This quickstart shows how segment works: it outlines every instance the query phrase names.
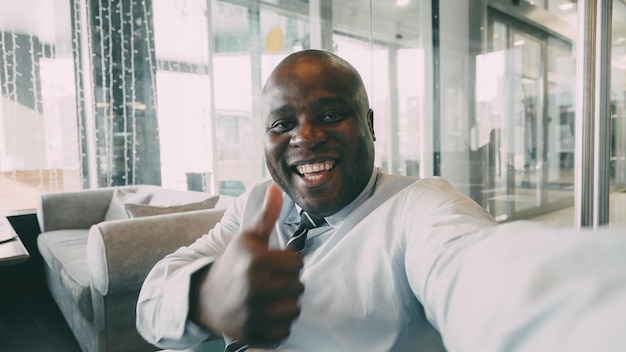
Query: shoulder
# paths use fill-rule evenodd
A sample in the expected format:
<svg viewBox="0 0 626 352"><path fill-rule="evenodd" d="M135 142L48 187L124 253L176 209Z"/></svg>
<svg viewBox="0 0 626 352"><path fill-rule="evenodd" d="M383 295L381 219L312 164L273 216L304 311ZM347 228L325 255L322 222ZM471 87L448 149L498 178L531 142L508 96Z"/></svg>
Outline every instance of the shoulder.
<svg viewBox="0 0 626 352"><path fill-rule="evenodd" d="M254 219L264 204L265 199L269 185L273 183L273 180L268 179L253 185L250 189L240 196L233 202L232 213L235 214L242 226L244 226ZM283 209L293 205L293 201L285 194L283 192Z"/></svg>
<svg viewBox="0 0 626 352"><path fill-rule="evenodd" d="M263 200L269 186L269 185L274 182L270 179L266 179L266 180L261 181L253 185L248 192L241 196L247 196L245 197L249 200L247 201L252 201Z"/></svg>
<svg viewBox="0 0 626 352"><path fill-rule="evenodd" d="M438 192L449 195L461 196L465 197L466 196L455 187L446 179L442 177L436 176L420 179L413 185L416 188L423 191L433 191Z"/></svg>
<svg viewBox="0 0 626 352"><path fill-rule="evenodd" d="M269 180L265 180L255 184L251 187L244 193L237 197L233 202L231 208L236 209L237 213L244 214L248 208L253 208L257 210L262 203L265 197L269 184L273 181Z"/></svg>
<svg viewBox="0 0 626 352"><path fill-rule="evenodd" d="M457 189L445 179L441 177L435 177L421 178L380 173L378 177L376 188L373 197L369 200L376 199L382 204L392 202L397 210L403 209L410 212L420 211L421 212L429 212L444 206L448 207L452 205L456 205L465 207L480 208L480 206Z"/></svg>
<svg viewBox="0 0 626 352"><path fill-rule="evenodd" d="M407 191L409 192L446 198L453 197L468 198L464 194L457 189L448 181L444 177L434 176L433 177L423 178L414 178L414 182L407 187Z"/></svg>
<svg viewBox="0 0 626 352"><path fill-rule="evenodd" d="M378 189L385 190L393 189L398 192L417 193L426 194L431 193L443 196L465 196L459 191L444 178L436 176L425 178L421 178L409 176L395 175L384 173L380 173L378 183Z"/></svg>
<svg viewBox="0 0 626 352"><path fill-rule="evenodd" d="M456 188L448 181L444 178L436 176L425 178L412 178L414 181L407 185L399 194L404 210L412 214L419 213L434 215L437 214L463 214L475 216L493 222L492 217L480 205Z"/></svg>

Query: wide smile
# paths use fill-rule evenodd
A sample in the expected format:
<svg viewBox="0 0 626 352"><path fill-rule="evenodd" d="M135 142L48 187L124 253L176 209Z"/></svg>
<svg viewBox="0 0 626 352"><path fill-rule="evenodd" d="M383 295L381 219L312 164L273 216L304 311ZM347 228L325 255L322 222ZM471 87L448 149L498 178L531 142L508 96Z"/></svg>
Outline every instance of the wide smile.
<svg viewBox="0 0 626 352"><path fill-rule="evenodd" d="M316 185L322 183L329 175L335 164L335 160L326 160L322 161L299 164L295 166L296 173L309 185Z"/></svg>

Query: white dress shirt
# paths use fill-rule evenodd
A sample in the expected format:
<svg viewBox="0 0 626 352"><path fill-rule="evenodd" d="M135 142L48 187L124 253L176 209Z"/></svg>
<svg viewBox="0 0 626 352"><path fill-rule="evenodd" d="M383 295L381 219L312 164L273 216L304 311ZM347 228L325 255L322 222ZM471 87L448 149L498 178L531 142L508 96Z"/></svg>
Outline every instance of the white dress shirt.
<svg viewBox="0 0 626 352"><path fill-rule="evenodd" d="M291 336L275 348L281 351L444 351L436 328L446 314L448 302L436 298L441 287L447 287L453 283L458 268L456 248L462 248L481 237L480 230L495 224L491 216L470 199L456 190L445 180L437 177L422 179L385 174L376 169L361 195L338 213L325 218L330 225L310 230L303 254L305 263L300 276L305 288L301 299L302 315L292 324ZM268 181L256 186L234 202L214 229L189 246L181 248L158 263L145 280L137 306L137 329L147 341L164 348L189 348L205 340L211 334L188 319L190 279L193 274L218 258L233 237L238 235L252 220L262 206ZM283 208L269 242L270 248L283 248L299 222L298 207L284 194ZM425 308L420 302L430 302Z"/></svg>

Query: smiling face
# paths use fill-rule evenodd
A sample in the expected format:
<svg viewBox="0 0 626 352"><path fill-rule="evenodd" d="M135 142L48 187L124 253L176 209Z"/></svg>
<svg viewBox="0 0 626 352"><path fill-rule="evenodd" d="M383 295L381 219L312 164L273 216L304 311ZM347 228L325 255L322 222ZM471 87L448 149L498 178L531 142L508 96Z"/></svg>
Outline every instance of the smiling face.
<svg viewBox="0 0 626 352"><path fill-rule="evenodd" d="M369 108L365 89L358 73L346 62L330 53L312 50L295 53L284 60L271 74L263 90L262 99L262 110L266 127L265 150L267 166L273 178L290 197L305 210L317 216L330 216L347 205L359 195L368 182L373 170L374 150L373 112Z"/></svg>

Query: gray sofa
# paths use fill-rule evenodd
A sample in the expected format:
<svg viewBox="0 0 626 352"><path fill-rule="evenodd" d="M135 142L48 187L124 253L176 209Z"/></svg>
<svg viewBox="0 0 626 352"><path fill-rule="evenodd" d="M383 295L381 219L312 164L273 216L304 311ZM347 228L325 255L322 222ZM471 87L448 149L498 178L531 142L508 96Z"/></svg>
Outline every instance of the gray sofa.
<svg viewBox="0 0 626 352"><path fill-rule="evenodd" d="M102 188L72 192L51 193L42 195L37 213L41 232L36 242L43 258L45 275L49 289L83 351L155 351L157 348L145 342L135 329L135 309L139 290L148 272L157 261L182 246L189 244L212 228L221 218L232 197L220 197L214 209L188 211L175 213L104 221L116 188ZM168 190L155 186L125 186L117 188L132 192L147 192L151 194L150 201L167 202L174 204L183 204L201 200L211 196L201 192Z"/></svg>

